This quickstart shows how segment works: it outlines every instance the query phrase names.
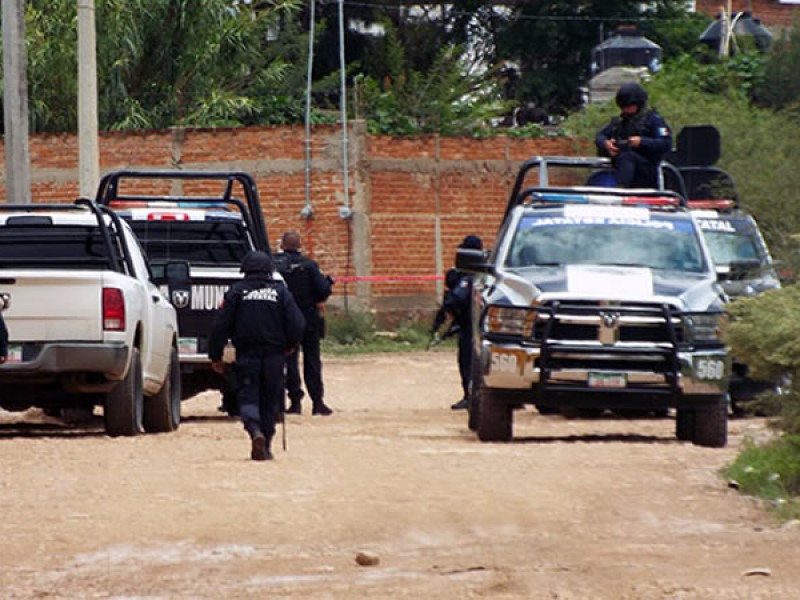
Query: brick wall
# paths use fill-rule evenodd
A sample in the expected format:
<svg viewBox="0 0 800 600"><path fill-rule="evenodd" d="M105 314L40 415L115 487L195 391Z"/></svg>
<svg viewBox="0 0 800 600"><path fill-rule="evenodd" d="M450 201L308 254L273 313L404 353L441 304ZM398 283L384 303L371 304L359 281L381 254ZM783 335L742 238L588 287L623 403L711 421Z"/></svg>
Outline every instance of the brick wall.
<svg viewBox="0 0 800 600"><path fill-rule="evenodd" d="M773 30L792 26L794 17L800 14L800 4L782 3L778 0L732 0L731 9L733 13L750 11L754 18L759 19L766 28ZM712 17L719 15L723 6L727 11L727 2L721 2L717 0L699 0L695 2L697 12L702 12Z"/></svg>
<svg viewBox="0 0 800 600"><path fill-rule="evenodd" d="M366 135L362 123L354 123L348 133L348 195L344 193L342 134L338 127L315 127L311 140L310 201L313 218L307 221L300 214L306 204L306 144L304 127L260 127L103 133L99 141L101 170L130 169L242 170L251 173L256 179L271 243L274 247L283 231L296 230L302 235L305 251L338 280L333 303L360 310L370 309L385 317L431 311L437 304L442 290L441 276L452 264L456 246L465 235L475 233L491 245L518 167L523 160L538 154L575 155L576 141L566 138L519 139L503 137L484 139L421 136L398 138ZM78 145L74 135L32 135L30 143L33 202L71 202L78 194ZM340 216L344 206L353 211L350 220ZM5 201L5 187L0 188L0 201Z"/></svg>

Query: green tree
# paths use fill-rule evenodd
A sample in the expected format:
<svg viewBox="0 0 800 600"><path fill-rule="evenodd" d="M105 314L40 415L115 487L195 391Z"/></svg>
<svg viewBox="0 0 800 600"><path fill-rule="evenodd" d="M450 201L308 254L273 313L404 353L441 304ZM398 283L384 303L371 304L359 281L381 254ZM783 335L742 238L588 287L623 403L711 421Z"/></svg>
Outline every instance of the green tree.
<svg viewBox="0 0 800 600"><path fill-rule="evenodd" d="M103 0L98 7L97 22L103 24L103 35L98 40L99 73L109 85L99 85L101 119L109 128L148 127L163 127L175 125L237 125L259 110L259 99L252 91L282 78L288 65L274 56L268 61L267 38L282 14L297 10L300 0L271 1L269 9L257 9L242 3L233 8L228 0Z"/></svg>
<svg viewBox="0 0 800 600"><path fill-rule="evenodd" d="M587 83L592 49L619 25L634 24L645 34L653 36L657 42L673 44L696 44L697 39L685 34L685 30L701 32L696 27L688 28L686 23L694 23L694 19L689 17L684 3L669 0L653 3L633 3L621 1L584 1L578 2L520 2L503 27L497 28L495 43L498 57L517 62L520 68L519 80L514 91L514 98L521 102L533 102L553 113L564 114L577 108L580 103L579 88ZM664 51L665 56L676 54L684 49L668 46Z"/></svg>
<svg viewBox="0 0 800 600"><path fill-rule="evenodd" d="M26 29L26 49L28 64L29 112L31 121L30 132L45 131L75 131L77 126L77 3L73 0L32 0L26 3L25 25Z"/></svg>
<svg viewBox="0 0 800 600"><path fill-rule="evenodd" d="M305 39L295 28L293 37L273 35L299 11L302 0L280 0L254 5L223 0L96 0L99 123L102 129L159 128L181 125L237 125L255 122L280 122L286 112L291 120L302 114L303 88L289 89L281 85L291 71L305 72L299 53ZM26 3L26 45L28 49L32 131L74 131L77 126L77 17L75 0L31 0Z"/></svg>
<svg viewBox="0 0 800 600"><path fill-rule="evenodd" d="M370 132L375 133L402 134L438 132L447 136L472 132L485 128L491 119L501 116L508 109L495 78L485 73L471 73L459 46L446 46L439 51L428 68L423 71L413 68L391 24L386 22L387 34L376 43L375 62L380 64L372 67L372 72L384 73L380 79L367 75L359 75L355 78L356 100L356 112L367 119Z"/></svg>
<svg viewBox="0 0 800 600"><path fill-rule="evenodd" d="M794 21L794 27L783 35L774 45L765 64L761 85L753 93L754 100L758 105L776 110L784 110L796 116L800 116L800 73L797 68L800 60L800 16Z"/></svg>

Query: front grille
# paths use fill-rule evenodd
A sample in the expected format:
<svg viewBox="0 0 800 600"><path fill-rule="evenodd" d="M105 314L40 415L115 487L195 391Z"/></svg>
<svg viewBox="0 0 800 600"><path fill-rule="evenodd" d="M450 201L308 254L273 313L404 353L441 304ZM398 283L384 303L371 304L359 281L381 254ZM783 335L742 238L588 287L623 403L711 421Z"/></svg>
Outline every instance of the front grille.
<svg viewBox="0 0 800 600"><path fill-rule="evenodd" d="M654 374L664 377L660 386L663 392L674 393L677 388L678 374L677 350L684 337L681 314L672 306L657 304L636 304L614 305L585 302L564 302L554 301L538 308L530 342L540 344L541 351L538 363L540 377L539 394L573 387L559 380L558 373L572 370L590 372L609 372ZM635 386L628 386L624 391L628 392L643 391ZM650 383L644 387L653 388Z"/></svg>
<svg viewBox="0 0 800 600"><path fill-rule="evenodd" d="M610 346L620 343L664 344L668 345L679 344L685 341L682 320L673 308L663 305L636 304L621 306L612 306L581 302L560 303L554 302L538 308L536 321L532 330L531 341L542 343L546 337L549 342L580 342L597 343L604 346Z"/></svg>

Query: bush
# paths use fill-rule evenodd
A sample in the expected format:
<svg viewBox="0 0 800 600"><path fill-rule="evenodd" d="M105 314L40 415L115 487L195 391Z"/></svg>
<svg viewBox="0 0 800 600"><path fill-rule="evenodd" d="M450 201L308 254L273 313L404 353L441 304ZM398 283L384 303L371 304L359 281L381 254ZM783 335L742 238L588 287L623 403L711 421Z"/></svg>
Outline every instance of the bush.
<svg viewBox="0 0 800 600"><path fill-rule="evenodd" d="M323 342L323 351L333 354L358 354L374 352L394 352L427 350L431 339L428 322L414 315L400 322L389 331L378 331L373 314L358 312L349 312L330 315L326 317L327 327L327 334ZM451 339L435 348L453 349L454 343Z"/></svg>
<svg viewBox="0 0 800 600"><path fill-rule="evenodd" d="M750 443L732 464L725 468L723 472L727 478L735 481L742 492L749 495L757 496L769 501L782 518L788 519L800 517L800 506L796 498L800 493L800 462L796 459L800 453L800 436L790 436L786 435L760 447Z"/></svg>
<svg viewBox="0 0 800 600"><path fill-rule="evenodd" d="M347 313L339 315L330 315L326 317L326 324L327 330L325 339L328 344L341 345L362 345L367 343L374 339L375 335L374 317L367 313Z"/></svg>
<svg viewBox="0 0 800 600"><path fill-rule="evenodd" d="M800 434L800 325L796 318L800 308L800 286L793 285L779 289L767 291L757 296L740 298L728 305L726 309L730 319L723 332L725 342L731 349L732 354L748 366L754 378L770 381L783 379L788 382L783 394L764 398L761 408L763 413L779 415L775 425L789 434Z"/></svg>

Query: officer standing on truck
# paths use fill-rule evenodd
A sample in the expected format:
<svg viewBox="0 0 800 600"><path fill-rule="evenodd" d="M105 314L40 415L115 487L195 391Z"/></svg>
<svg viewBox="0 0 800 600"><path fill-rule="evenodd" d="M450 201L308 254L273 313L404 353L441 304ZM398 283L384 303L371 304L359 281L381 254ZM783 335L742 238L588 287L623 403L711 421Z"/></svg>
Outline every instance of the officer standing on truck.
<svg viewBox="0 0 800 600"><path fill-rule="evenodd" d="M654 110L647 107L648 94L640 84L633 82L628 82L621 85L616 95L616 103L621 111L620 115L615 117L597 134L595 142L600 155L610 157L616 170L616 186L628 188L658 188L658 165L665 155L672 150L672 136L669 128L664 119Z"/></svg>
<svg viewBox="0 0 800 600"><path fill-rule="evenodd" d="M326 416L332 414L333 410L324 403L324 386L322 376L321 349L321 340L324 336L324 304L332 292L332 279L323 275L317 263L301 253L301 239L297 232L285 232L281 240L281 252L275 255L275 265L287 285L305 318L306 324L301 343L303 358L303 379L312 402L312 414ZM301 385L298 354L294 353L286 358L286 383L290 404L286 412L290 414L301 414L301 400L304 395Z"/></svg>
<svg viewBox="0 0 800 600"><path fill-rule="evenodd" d="M251 439L251 459L259 461L272 460L271 444L283 397L285 353L295 353L303 333L305 321L291 294L282 283L273 279L274 264L271 255L262 251L250 251L240 264L245 279L236 282L226 291L221 309L217 314L210 333L208 354L215 372L222 373L224 369L222 358L225 345L230 338L236 350L235 370L238 389L239 413L244 427Z"/></svg>
<svg viewBox="0 0 800 600"><path fill-rule="evenodd" d="M449 288L443 302L443 306L459 327L458 334L458 363L463 395L462 399L451 406L453 410L468 409L468 396L471 377L472 357L472 300L473 278L471 274L451 270L447 276ZM467 235L460 244L458 248L467 249L483 250L483 244L481 238L476 235Z"/></svg>

